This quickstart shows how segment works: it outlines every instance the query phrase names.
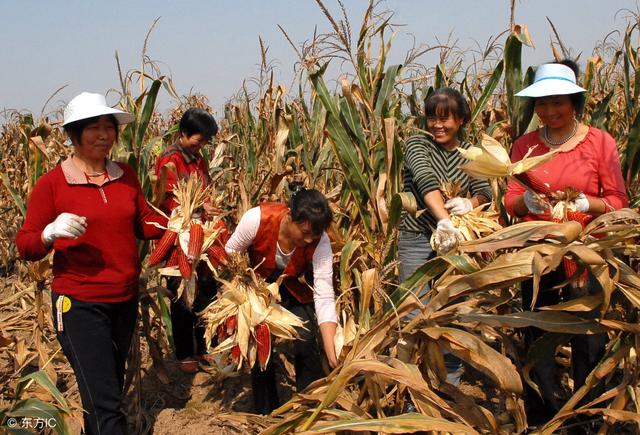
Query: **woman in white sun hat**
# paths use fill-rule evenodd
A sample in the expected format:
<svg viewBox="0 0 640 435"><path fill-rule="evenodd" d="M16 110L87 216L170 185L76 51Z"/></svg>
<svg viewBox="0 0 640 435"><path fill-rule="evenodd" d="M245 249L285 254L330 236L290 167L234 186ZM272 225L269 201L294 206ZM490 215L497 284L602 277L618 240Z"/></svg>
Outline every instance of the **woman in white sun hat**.
<svg viewBox="0 0 640 435"><path fill-rule="evenodd" d="M524 135L513 143L511 158L513 162L521 160L530 150L533 157L555 150L559 152L548 162L528 173L547 186L549 192L566 191L570 186L574 191L572 203L575 210L587 214L587 219L610 211L628 206L628 202L615 140L606 132L580 122L585 102L585 90L576 83L578 68L574 61L566 60L559 63L543 64L537 68L534 83L515 95L530 98L542 126L536 130ZM542 277L539 294L533 306L533 287L531 282L523 282L522 287L523 309L528 310L538 307L559 304L562 300L581 295L598 293L602 290L592 275L583 277L560 291L556 287L571 276L560 267L556 271ZM555 364L553 358L547 358L536 365L533 371L534 379L539 385L543 398L542 402L537 394L530 389L527 399L530 418L546 421L561 407L555 395L559 387L555 382ZM555 201L547 195L537 194L510 180L505 197L505 206L510 214L526 220L551 220L550 211ZM574 391L583 385L588 375L604 354L605 334L577 335L571 341ZM536 328L529 328L525 333L528 346L543 335L543 331ZM597 312L589 312L588 316L597 317Z"/></svg>
<svg viewBox="0 0 640 435"><path fill-rule="evenodd" d="M160 238L162 230L148 223L152 221L166 225L166 219L155 213L147 204L135 172L130 166L109 160L110 151L117 139L119 126L133 121L133 115L107 106L104 95L84 92L71 100L65 109L63 126L73 146L73 151L69 157L38 180L30 197L25 221L16 238L18 250L24 259L34 261L42 259L53 249L53 277L51 288L54 322L58 340L75 373L85 413L84 429L87 434L121 434L127 432L127 423L121 407L125 363L136 321L140 263L136 239Z"/></svg>

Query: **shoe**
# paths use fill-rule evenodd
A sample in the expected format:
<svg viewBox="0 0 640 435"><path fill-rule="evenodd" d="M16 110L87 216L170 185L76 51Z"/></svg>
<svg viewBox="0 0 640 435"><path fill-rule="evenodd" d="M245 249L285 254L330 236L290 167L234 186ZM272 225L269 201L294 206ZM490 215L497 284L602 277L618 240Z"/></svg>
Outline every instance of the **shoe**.
<svg viewBox="0 0 640 435"><path fill-rule="evenodd" d="M196 359L192 358L186 358L178 361L178 366L180 370L181 371L186 374L194 374L198 372L199 371L199 367L198 362Z"/></svg>

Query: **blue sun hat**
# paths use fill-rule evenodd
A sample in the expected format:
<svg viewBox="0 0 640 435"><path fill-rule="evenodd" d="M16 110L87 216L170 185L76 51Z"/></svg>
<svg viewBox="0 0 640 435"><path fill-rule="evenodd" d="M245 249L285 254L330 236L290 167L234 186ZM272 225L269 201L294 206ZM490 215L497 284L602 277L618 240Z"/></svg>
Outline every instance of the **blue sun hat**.
<svg viewBox="0 0 640 435"><path fill-rule="evenodd" d="M553 95L565 95L585 92L587 90L577 85L576 77L572 69L565 65L556 63L542 64L536 69L534 83L514 95L521 97L541 97Z"/></svg>

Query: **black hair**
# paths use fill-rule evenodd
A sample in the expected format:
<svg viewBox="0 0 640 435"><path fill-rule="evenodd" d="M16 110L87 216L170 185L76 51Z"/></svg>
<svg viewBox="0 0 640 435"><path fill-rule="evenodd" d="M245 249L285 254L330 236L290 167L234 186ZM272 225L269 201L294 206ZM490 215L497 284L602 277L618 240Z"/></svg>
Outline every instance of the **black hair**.
<svg viewBox="0 0 640 435"><path fill-rule="evenodd" d="M586 97L585 92L577 92L579 93L567 94L570 99L576 113L576 118L579 119L581 118L585 107L586 101ZM576 82L579 75L579 68L578 64L574 61L568 58L560 61L549 62L551 63L560 64L569 67L573 72L576 78ZM534 97L532 99L534 106L535 104L536 98Z"/></svg>
<svg viewBox="0 0 640 435"><path fill-rule="evenodd" d="M83 132L86 127L91 124L97 122L101 116L106 116L113 124L115 128L116 134L115 141L118 142L119 132L119 124L116 117L112 114L105 115L101 115L89 118L82 119L68 124L63 127L65 131L72 141L80 145L80 139Z"/></svg>
<svg viewBox="0 0 640 435"><path fill-rule="evenodd" d="M290 210L291 218L293 222L309 222L314 235L318 235L330 227L333 216L327 200L323 194L315 189L306 189L300 186L296 188L291 197L288 206Z"/></svg>
<svg viewBox="0 0 640 435"><path fill-rule="evenodd" d="M184 113L179 123L179 131L187 136L191 136L195 134L201 134L206 140L210 139L217 134L218 130L217 124L213 116L203 109L197 108L189 108Z"/></svg>
<svg viewBox="0 0 640 435"><path fill-rule="evenodd" d="M580 93L569 94L571 101L576 112L576 117L579 118L581 117L584 110L585 105L586 101L586 97L585 92L578 92ZM568 67L573 71L576 78L576 82L579 75L579 68L578 64L574 61L570 59L564 59L557 63L564 65Z"/></svg>
<svg viewBox="0 0 640 435"><path fill-rule="evenodd" d="M437 89L425 99L424 105L425 111L425 117L439 116L443 117L447 117L451 114L459 120L462 120L462 125L466 124L471 119L471 112L468 104L466 100L459 91L449 87L443 87Z"/></svg>

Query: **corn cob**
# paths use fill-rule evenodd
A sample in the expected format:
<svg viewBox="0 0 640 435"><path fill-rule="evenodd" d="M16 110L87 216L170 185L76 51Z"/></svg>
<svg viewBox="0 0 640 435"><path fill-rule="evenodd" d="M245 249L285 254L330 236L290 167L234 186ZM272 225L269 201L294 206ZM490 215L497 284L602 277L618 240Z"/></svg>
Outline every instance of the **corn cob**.
<svg viewBox="0 0 640 435"><path fill-rule="evenodd" d="M178 260L180 248L178 247L172 250L165 264L165 267L170 267L175 266L178 264Z"/></svg>
<svg viewBox="0 0 640 435"><path fill-rule="evenodd" d="M216 331L218 342L218 344L225 340L228 336L226 332L226 328L224 324L221 324L217 327Z"/></svg>
<svg viewBox="0 0 640 435"><path fill-rule="evenodd" d="M156 247L149 257L148 260L148 266L151 267L156 265L162 261L169 252L174 245L177 237L177 233L167 229L157 244Z"/></svg>
<svg viewBox="0 0 640 435"><path fill-rule="evenodd" d="M198 260L200 256L203 242L204 238L204 233L201 224L195 222L190 223L189 243L187 256L190 261L194 262Z"/></svg>
<svg viewBox="0 0 640 435"><path fill-rule="evenodd" d="M237 327L237 317L238 316L234 315L228 318L225 322L226 333L230 336L230 335L234 334Z"/></svg>
<svg viewBox="0 0 640 435"><path fill-rule="evenodd" d="M191 277L192 267L186 255L178 246L177 250L179 251L178 258L178 265L181 275L184 279L188 279Z"/></svg>
<svg viewBox="0 0 640 435"><path fill-rule="evenodd" d="M231 350L231 353L230 353L232 361L237 364L239 361L239 360L241 353L239 345L236 344Z"/></svg>
<svg viewBox="0 0 640 435"><path fill-rule="evenodd" d="M592 220L593 220L593 216L589 214L579 211L567 211L567 220L575 221L581 223L583 228Z"/></svg>
<svg viewBox="0 0 640 435"><path fill-rule="evenodd" d="M261 370L265 370L267 364L269 360L271 352L271 336L270 332L269 327L266 323L262 322L256 326L254 331L257 348L257 355Z"/></svg>
<svg viewBox="0 0 640 435"><path fill-rule="evenodd" d="M521 183L526 186L534 190L535 192L543 194L548 194L552 193L548 185L544 183L537 177L527 172L524 172L519 174L514 174L513 177L517 179Z"/></svg>
<svg viewBox="0 0 640 435"><path fill-rule="evenodd" d="M223 246L216 241L208 248L206 252L210 262L213 267L217 267L220 263L226 261L227 255L225 250Z"/></svg>

